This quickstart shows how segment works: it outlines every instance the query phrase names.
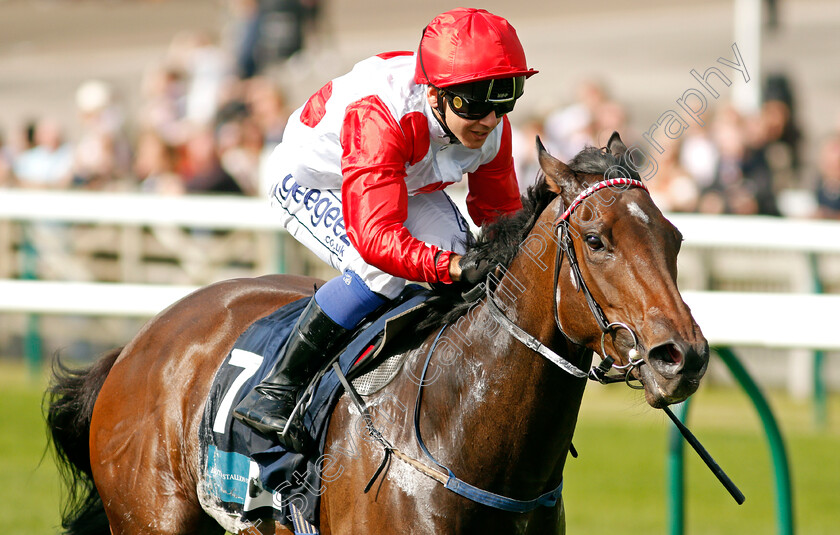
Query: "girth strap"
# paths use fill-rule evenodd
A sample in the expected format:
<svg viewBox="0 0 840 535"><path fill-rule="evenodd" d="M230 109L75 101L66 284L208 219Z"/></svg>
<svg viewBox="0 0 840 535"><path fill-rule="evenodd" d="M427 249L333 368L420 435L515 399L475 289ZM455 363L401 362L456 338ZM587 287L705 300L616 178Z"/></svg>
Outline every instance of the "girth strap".
<svg viewBox="0 0 840 535"><path fill-rule="evenodd" d="M563 482L556 488L532 500L523 501L496 494L473 486L456 477L450 469L437 461L427 448L422 438L419 422L420 409L425 378L432 355L441 336L446 327L445 325L439 332L427 354L419 384L417 397L415 405L414 418L415 436L422 451L438 466L449 475L444 487L449 490L475 502L505 511L522 513L531 511L540 506L555 507L562 493Z"/></svg>

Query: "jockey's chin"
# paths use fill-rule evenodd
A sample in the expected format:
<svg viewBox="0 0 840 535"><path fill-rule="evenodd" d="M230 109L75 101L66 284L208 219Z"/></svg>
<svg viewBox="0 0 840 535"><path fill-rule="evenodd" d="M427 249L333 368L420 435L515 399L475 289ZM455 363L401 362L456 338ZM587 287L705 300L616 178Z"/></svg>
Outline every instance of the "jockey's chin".
<svg viewBox="0 0 840 535"><path fill-rule="evenodd" d="M476 120L471 120L460 117L453 113L446 113L446 123L451 131L465 147L472 149L478 149L482 147L486 141L489 135L502 121L502 117L497 117L494 111L483 118Z"/></svg>

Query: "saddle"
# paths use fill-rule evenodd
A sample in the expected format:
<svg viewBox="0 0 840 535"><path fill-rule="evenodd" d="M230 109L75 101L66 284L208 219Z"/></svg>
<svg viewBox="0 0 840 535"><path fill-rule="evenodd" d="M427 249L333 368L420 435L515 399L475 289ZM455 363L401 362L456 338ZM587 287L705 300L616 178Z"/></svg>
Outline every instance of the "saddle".
<svg viewBox="0 0 840 535"><path fill-rule="evenodd" d="M272 517L301 533L313 533L305 526L317 525L319 497L310 490L322 488L320 462L324 450L330 415L344 389L332 366L335 362L361 395L370 395L383 388L395 377L401 368L405 354L385 358L389 344L408 326L417 323L417 316L422 312L430 291L416 285L411 285L387 308L355 330L348 341L307 387L299 408L300 427L317 447L315 452L307 455L287 451L277 444L274 437L262 434L232 418L232 409L271 370L300 314L310 298L298 300L253 323L237 340L232 350L217 370L206 403L200 430L203 471L199 494L203 507L217 519L225 517L233 529L256 520ZM293 527L291 519L299 519Z"/></svg>
<svg viewBox="0 0 840 535"><path fill-rule="evenodd" d="M358 355L345 375L361 395L370 395L383 388L396 376L405 355L396 355L386 359L381 358L384 354L384 349L408 326L417 323L417 317L423 310L425 301L429 298L430 291L418 285L408 285L404 291L383 310L379 311L352 332L346 345L338 350L336 355L329 361L330 365L345 353ZM314 377L310 386L317 381L318 377Z"/></svg>

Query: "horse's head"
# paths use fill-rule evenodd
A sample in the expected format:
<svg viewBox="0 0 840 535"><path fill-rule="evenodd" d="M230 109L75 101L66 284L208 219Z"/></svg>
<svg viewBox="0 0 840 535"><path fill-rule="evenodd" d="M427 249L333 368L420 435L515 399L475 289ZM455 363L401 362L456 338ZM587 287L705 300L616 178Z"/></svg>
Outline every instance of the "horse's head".
<svg viewBox="0 0 840 535"><path fill-rule="evenodd" d="M567 233L569 248L560 270L556 297L560 327L571 340L602 354L602 347L623 366L638 361L631 373L644 384L647 403L656 408L684 400L696 390L707 366L709 355L708 344L677 289L677 257L682 239L681 234L662 214L643 187L608 187L586 194L582 192L608 178L623 177L639 180L618 133L613 133L606 151L589 148L580 153L567 165L551 156L538 140L539 159L549 188L559 196L546 211L556 220L571 206L572 211L556 229ZM586 301L586 287L597 305L593 309ZM580 277L570 267L576 256ZM603 311L603 320L597 320L598 308Z"/></svg>

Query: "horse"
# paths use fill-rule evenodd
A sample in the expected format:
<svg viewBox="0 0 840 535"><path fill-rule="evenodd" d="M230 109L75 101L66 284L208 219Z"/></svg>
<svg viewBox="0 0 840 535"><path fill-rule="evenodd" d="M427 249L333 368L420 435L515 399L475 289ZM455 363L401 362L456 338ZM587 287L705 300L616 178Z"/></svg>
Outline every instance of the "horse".
<svg viewBox="0 0 840 535"><path fill-rule="evenodd" d="M445 488L433 476L436 462L474 487L524 502L559 489L594 352L604 357L598 378L620 371L620 378L643 388L646 402L655 409L682 401L696 390L709 362L709 347L677 287L677 258L682 236L657 208L630 162L626 146L615 132L605 148L588 147L566 164L551 156L537 139L542 179L523 198L523 210L485 228L466 254L488 261L488 278L477 294L449 288L435 290L424 323L384 349L387 354L406 356L401 372L386 388L364 399L380 432L402 455L383 464L382 446L374 440L359 440L363 413L346 394L341 396L328 424L325 455L333 461L324 467L319 517L321 534L380 533L496 533L527 534L566 533L562 495L554 504L516 513L483 505ZM272 274L261 278L228 280L199 289L153 317L125 347L111 351L87 369L72 370L60 364L55 367L47 418L52 440L72 491L62 519L67 533L160 534L220 533L224 531L200 505L197 490L199 475L198 426L213 375L238 337L251 323L286 304L312 294L315 278ZM272 521L243 527L242 533L292 533ZM604 177L618 170L628 180L608 181ZM379 476L366 493L362 490L375 472ZM409 408L414 402L416 412L413 423Z"/></svg>

